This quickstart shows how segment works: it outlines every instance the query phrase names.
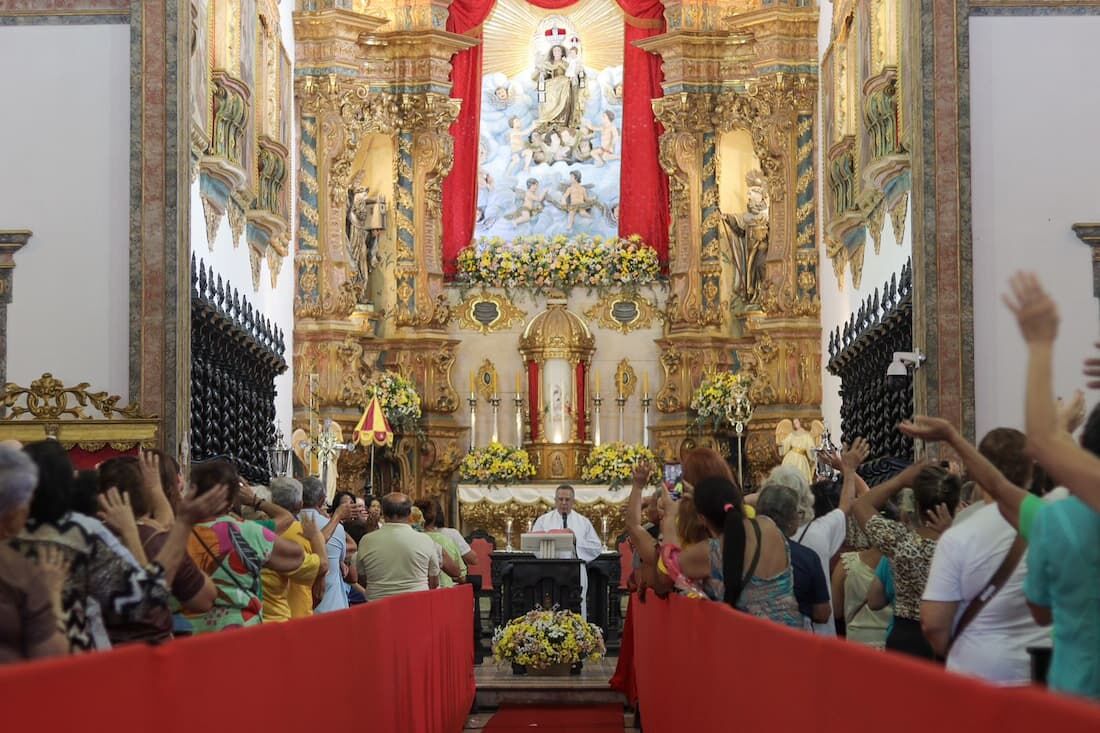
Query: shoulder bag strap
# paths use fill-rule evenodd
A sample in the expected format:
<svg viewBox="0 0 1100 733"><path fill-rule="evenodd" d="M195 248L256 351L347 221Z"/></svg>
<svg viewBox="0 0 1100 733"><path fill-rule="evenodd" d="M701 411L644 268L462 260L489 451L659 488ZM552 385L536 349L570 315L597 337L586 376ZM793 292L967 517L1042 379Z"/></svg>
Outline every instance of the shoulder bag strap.
<svg viewBox="0 0 1100 733"><path fill-rule="evenodd" d="M810 527L816 519L816 517L810 521L803 529L799 537L796 541L796 543L801 545L805 535Z"/></svg>
<svg viewBox="0 0 1100 733"><path fill-rule="evenodd" d="M761 554L761 532L758 521L755 518L750 520L754 531L756 541L756 545L753 557L749 567L742 581L742 589L747 585L749 581L753 576L758 566Z"/></svg>
<svg viewBox="0 0 1100 733"><path fill-rule="evenodd" d="M1022 537L1017 536L1001 564L983 589L966 607L956 627L944 656L946 657L954 643L971 623L1004 585L1017 567L1027 547L1027 543Z"/></svg>
<svg viewBox="0 0 1100 733"><path fill-rule="evenodd" d="M217 556L207 544L196 530L192 527L192 533L195 538L198 539L204 550L211 559L215 561L215 567L208 575L212 578L217 571L224 563L230 552ZM239 581L231 570L227 570L226 574L233 584L240 590L246 594L251 592ZM231 533L234 527L229 527L228 529Z"/></svg>

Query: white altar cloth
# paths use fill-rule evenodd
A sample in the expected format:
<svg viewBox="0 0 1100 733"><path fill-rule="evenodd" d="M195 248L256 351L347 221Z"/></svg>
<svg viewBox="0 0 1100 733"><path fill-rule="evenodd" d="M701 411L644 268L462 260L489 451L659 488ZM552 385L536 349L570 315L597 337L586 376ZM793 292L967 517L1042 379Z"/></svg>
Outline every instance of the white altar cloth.
<svg viewBox="0 0 1100 733"><path fill-rule="evenodd" d="M521 484L490 487L473 484L459 484L459 504L472 504L484 501L494 504L518 503L523 504L542 504L552 505L558 484ZM607 504L625 504L630 494L630 485L625 485L615 491L605 485L592 485L572 484L575 491L576 504L581 506L593 504L602 501ZM649 495L654 491L653 487L647 487L642 495Z"/></svg>

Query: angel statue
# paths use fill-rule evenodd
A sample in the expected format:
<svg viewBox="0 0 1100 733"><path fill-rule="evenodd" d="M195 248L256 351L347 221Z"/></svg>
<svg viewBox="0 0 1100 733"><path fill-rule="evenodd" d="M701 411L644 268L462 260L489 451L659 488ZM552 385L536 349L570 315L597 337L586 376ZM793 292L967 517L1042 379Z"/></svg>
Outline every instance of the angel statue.
<svg viewBox="0 0 1100 733"><path fill-rule="evenodd" d="M761 285L765 277L766 258L769 241L769 198L764 177L760 171L752 170L747 175L746 211L742 214L722 214L721 224L732 250L734 270L734 290L744 303L755 303L760 295Z"/></svg>
<svg viewBox="0 0 1100 733"><path fill-rule="evenodd" d="M562 196L560 201L551 200L552 205L567 213L567 228L572 230L577 216L587 219L592 217L592 209L606 212L604 205L590 193L595 184L582 184L582 176L580 171L574 170L570 172L570 183L560 185Z"/></svg>
<svg viewBox="0 0 1100 733"><path fill-rule="evenodd" d="M804 430L800 420L785 419L780 421L776 428L776 441L780 454L783 458L782 464L796 469L804 475L808 484L813 482L813 467L816 460L816 449L825 430L823 423L817 419L812 422L810 431Z"/></svg>

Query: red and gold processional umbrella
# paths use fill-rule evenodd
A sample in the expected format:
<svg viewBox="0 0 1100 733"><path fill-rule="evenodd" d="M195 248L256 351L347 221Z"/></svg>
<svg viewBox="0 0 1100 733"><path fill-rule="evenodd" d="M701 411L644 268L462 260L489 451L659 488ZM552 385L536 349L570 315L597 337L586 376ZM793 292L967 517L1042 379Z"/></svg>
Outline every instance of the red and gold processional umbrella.
<svg viewBox="0 0 1100 733"><path fill-rule="evenodd" d="M371 453L370 474L368 485L368 490L373 496L373 475L375 446L384 447L392 445L394 434L376 397L371 398L354 430L352 438L353 442L365 447L369 445Z"/></svg>

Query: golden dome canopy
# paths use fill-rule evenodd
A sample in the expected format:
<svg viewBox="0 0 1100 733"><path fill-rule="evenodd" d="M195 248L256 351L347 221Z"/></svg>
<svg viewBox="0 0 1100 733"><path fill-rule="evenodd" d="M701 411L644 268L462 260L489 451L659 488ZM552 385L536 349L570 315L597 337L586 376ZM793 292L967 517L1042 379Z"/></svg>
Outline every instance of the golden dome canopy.
<svg viewBox="0 0 1100 733"><path fill-rule="evenodd" d="M595 340L585 321L577 315L566 309L565 303L552 303L548 304L547 310L533 318L526 326L520 340L520 350L525 358L557 359L587 359L595 349Z"/></svg>

